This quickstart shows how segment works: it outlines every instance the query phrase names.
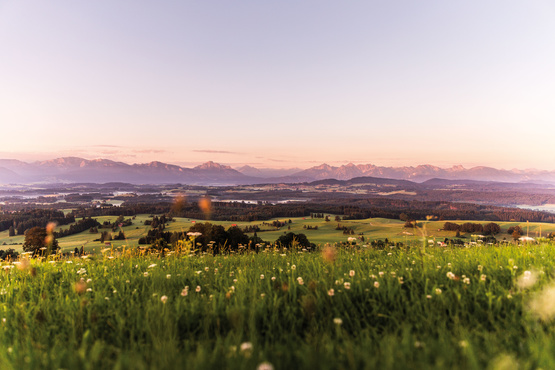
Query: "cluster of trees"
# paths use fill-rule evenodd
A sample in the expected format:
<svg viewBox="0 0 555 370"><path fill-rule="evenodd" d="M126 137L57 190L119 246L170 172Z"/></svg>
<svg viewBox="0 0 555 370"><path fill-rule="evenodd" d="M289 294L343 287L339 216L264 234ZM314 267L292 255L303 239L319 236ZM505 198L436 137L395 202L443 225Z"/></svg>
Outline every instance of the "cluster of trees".
<svg viewBox="0 0 555 370"><path fill-rule="evenodd" d="M316 247L312 242L311 244L305 234L301 233L297 234L290 232L286 234L279 237L276 241L277 245L289 248L289 247L298 249L303 248L308 249Z"/></svg>
<svg viewBox="0 0 555 370"><path fill-rule="evenodd" d="M19 255L19 253L15 251L16 250L9 248L11 249L4 250L0 250L0 259L3 260L15 260Z"/></svg>
<svg viewBox="0 0 555 370"><path fill-rule="evenodd" d="M169 243L174 244L179 240L185 239L181 236L183 233L164 232L167 223L173 220L172 216L164 215L159 217L155 215L151 215L152 220L145 220L144 225L150 225L151 227L146 236L139 239L139 244L156 244L160 248L165 248Z"/></svg>
<svg viewBox="0 0 555 370"><path fill-rule="evenodd" d="M316 225L317 226L307 225L303 225L303 228L309 230L318 230L318 226Z"/></svg>
<svg viewBox="0 0 555 370"><path fill-rule="evenodd" d="M385 198L342 198L327 196L308 202L269 205L265 203L255 204L249 204L241 202L211 202L211 219L219 221L260 221L275 218L303 217L324 218L329 222L329 214L343 215L342 220L362 219L373 217L379 217L393 219L414 220L425 219L429 215L433 215L440 220L458 220L515 221L521 222L526 221L555 223L555 215L550 213L530 210L469 203L455 203L444 201L421 201ZM181 217L202 219L206 218L206 214L199 207L197 203L188 203L182 202L178 208L173 203L143 204L136 204L119 207L83 208L73 212L75 216L84 216L119 215L130 216L138 214L166 214L168 218L173 217Z"/></svg>
<svg viewBox="0 0 555 370"><path fill-rule="evenodd" d="M317 218L317 219L324 218L325 215L322 213L311 213L310 216L312 219Z"/></svg>
<svg viewBox="0 0 555 370"><path fill-rule="evenodd" d="M55 253L59 248L58 241L56 240L55 233L51 233L47 232L46 227L41 227L37 226L29 229L25 232L25 237L23 247L24 252L33 252L33 254L40 254Z"/></svg>
<svg viewBox="0 0 555 370"><path fill-rule="evenodd" d="M74 224L70 225L68 229L61 229L54 233L56 238L64 237L82 232L86 230L96 229L101 224L95 219L90 218L87 218L79 220Z"/></svg>
<svg viewBox="0 0 555 370"><path fill-rule="evenodd" d="M162 226L165 228L166 223L167 223L173 220L173 217L169 216L163 215L159 217L153 215L153 220L145 220L144 225L149 225L154 229L159 228L157 227Z"/></svg>
<svg viewBox="0 0 555 370"><path fill-rule="evenodd" d="M83 194L77 193L68 194L64 196L64 200L69 203L88 202L90 202L95 199L99 199L103 198L102 194L100 192L96 192L94 193L87 193Z"/></svg>
<svg viewBox="0 0 555 370"><path fill-rule="evenodd" d="M102 243L104 243L108 241L117 240L125 240L126 238L124 233L120 230L118 234L116 236L112 236L112 233L108 231L103 231L101 234L99 239L97 240L100 241Z"/></svg>
<svg viewBox="0 0 555 370"><path fill-rule="evenodd" d="M507 229L507 233L511 235L516 232L521 235L523 235L523 231L521 227L517 225L518 226L512 226Z"/></svg>
<svg viewBox="0 0 555 370"><path fill-rule="evenodd" d="M238 226L233 226L227 229L220 225L215 225L207 222L205 223L197 223L189 228L189 232L194 233L200 233L200 236L195 237L195 243L200 243L199 247L203 250L207 250L211 244L214 253L218 253L223 248L233 250L238 250L239 246L254 249L255 245L262 243L264 241L255 234L251 237L247 236Z"/></svg>
<svg viewBox="0 0 555 370"><path fill-rule="evenodd" d="M521 227L517 225L518 226L512 226L507 229L507 233L511 235L515 240L519 239L524 233Z"/></svg>
<svg viewBox="0 0 555 370"><path fill-rule="evenodd" d="M60 225L66 225L75 222L75 217L71 214L66 215L61 211L45 209L35 209L33 210L29 210L0 214L0 232L2 231L9 230L9 236L24 235L25 231L37 226L44 227L50 222L54 222Z"/></svg>
<svg viewBox="0 0 555 370"><path fill-rule="evenodd" d="M108 221L104 221L102 225L100 225L100 228L107 228L111 229L114 233L118 228L127 226L131 226L134 222L132 220L136 217L134 216L131 217L133 218L125 219L124 215L119 215L117 219L113 222Z"/></svg>
<svg viewBox="0 0 555 370"><path fill-rule="evenodd" d="M96 208L87 208L81 207L76 209L71 213L76 217L88 217L111 216L122 216L127 217L134 216L138 214L164 214L169 212L172 204L168 202L167 203L151 204L142 204L124 205L120 207L103 206Z"/></svg>
<svg viewBox="0 0 555 370"><path fill-rule="evenodd" d="M388 240L388 237L383 240L379 239L373 240L370 243L373 248L379 249L383 249L393 247L400 248L404 247L404 245L401 241L396 243Z"/></svg>
<svg viewBox="0 0 555 370"><path fill-rule="evenodd" d="M162 227L157 227L159 228L149 230L146 236L139 238L138 243L141 244L153 244L156 240L162 239L169 243L173 244L178 241L185 239L185 234L177 232L165 232Z"/></svg>
<svg viewBox="0 0 555 370"><path fill-rule="evenodd" d="M355 233L353 228L345 226L341 226L339 223L335 229L341 231L342 230L344 235L354 235Z"/></svg>
<svg viewBox="0 0 555 370"><path fill-rule="evenodd" d="M233 226L227 229L220 225L216 225L208 223L197 223L189 228L188 233L201 233L196 237L191 236L183 232L164 232L159 228L149 230L146 236L139 239L139 244L149 244L158 249L165 248L169 246L175 247L180 240L190 240L194 238L195 245L202 250L207 250L211 247L212 253L219 253L223 248L231 250L237 250L240 246L251 247L263 242L256 234L251 237L247 236L238 226Z"/></svg>
<svg viewBox="0 0 555 370"><path fill-rule="evenodd" d="M455 231L465 233L479 233L487 235L495 235L500 233L501 229L499 225L495 223L490 223L483 225L479 223L472 223L468 222L461 224L450 222L445 222L443 229L446 231Z"/></svg>
<svg viewBox="0 0 555 370"><path fill-rule="evenodd" d="M299 203L277 204L273 205L264 203L258 204L249 204L241 202L211 202L211 219L219 221L240 221L244 222L268 220L274 218L306 217L312 214L314 218L319 218L315 216L322 216L326 213L333 213L342 214L340 211L341 207L310 203ZM181 217L201 219L205 219L206 215L195 202L191 204L187 203L177 209L172 209L170 215L177 217Z"/></svg>
<svg viewBox="0 0 555 370"><path fill-rule="evenodd" d="M311 218L325 218L325 221L330 221L329 216L330 215L324 215L324 213L312 213L310 214ZM341 221L341 216L337 215L335 217L335 221Z"/></svg>
<svg viewBox="0 0 555 370"><path fill-rule="evenodd" d="M250 237L239 227L233 226L226 229L221 225L216 225L207 222L205 223L197 223L189 228L188 232L165 232L159 228L149 230L146 236L139 239L139 244L146 245L151 245L151 247L160 250L167 248L175 248L180 241L185 240L194 240L195 247L203 251L210 250L212 253L217 254L224 250L238 250L241 248L253 250L258 250L261 243L267 243L257 236L256 232ZM295 234L290 232L279 237L275 242L282 246L288 247L292 245L301 248L310 248L315 246L308 241L305 234ZM198 233L198 236L187 235L189 233Z"/></svg>
<svg viewBox="0 0 555 370"><path fill-rule="evenodd" d="M251 233L260 232L261 230L259 226L257 225L249 225L243 228L243 230L244 233Z"/></svg>
<svg viewBox="0 0 555 370"><path fill-rule="evenodd" d="M483 187L476 184L471 186L472 191L467 191L470 189L445 191L443 190L422 190L418 191L420 198L429 201L466 202L470 203L491 204L525 204L530 205L553 204L555 201L555 196L542 189L534 189L533 185L526 189L521 189L514 191L503 189L500 183L496 185L488 184L484 184ZM407 199L407 195L398 194L396 197L402 199Z"/></svg>
<svg viewBox="0 0 555 370"><path fill-rule="evenodd" d="M456 238L450 239L449 238L445 238L444 241L445 244L455 246L464 246L464 241L460 239Z"/></svg>
<svg viewBox="0 0 555 370"><path fill-rule="evenodd" d="M394 219L399 219L401 215L405 214L408 220L425 220L428 215L432 215L441 220L474 220L497 221L512 221L523 222L527 220L534 222L544 222L555 223L555 215L551 213L523 209L466 203L455 203L440 201L423 201L382 198L368 198L364 199L345 199L329 200L325 203L330 206L336 203L340 210L329 213L344 214L343 220L360 218L379 217Z"/></svg>
<svg viewBox="0 0 555 370"><path fill-rule="evenodd" d="M271 222L262 222L262 225L265 225L273 227L277 229L279 229L285 226L289 223L289 224L293 222L292 221L290 218L287 222L285 221L283 221L275 220L270 223Z"/></svg>

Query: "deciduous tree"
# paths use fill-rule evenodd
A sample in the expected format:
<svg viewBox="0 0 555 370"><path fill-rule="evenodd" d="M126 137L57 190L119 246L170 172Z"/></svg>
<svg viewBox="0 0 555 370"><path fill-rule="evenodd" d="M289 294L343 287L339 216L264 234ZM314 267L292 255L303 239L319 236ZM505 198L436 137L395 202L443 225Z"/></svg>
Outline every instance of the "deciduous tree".
<svg viewBox="0 0 555 370"><path fill-rule="evenodd" d="M47 251L54 252L59 249L58 242L55 238L55 235L52 233L47 233L46 228L42 227L33 227L25 232L25 240L23 246L23 251L28 252L38 253L42 248L46 248Z"/></svg>

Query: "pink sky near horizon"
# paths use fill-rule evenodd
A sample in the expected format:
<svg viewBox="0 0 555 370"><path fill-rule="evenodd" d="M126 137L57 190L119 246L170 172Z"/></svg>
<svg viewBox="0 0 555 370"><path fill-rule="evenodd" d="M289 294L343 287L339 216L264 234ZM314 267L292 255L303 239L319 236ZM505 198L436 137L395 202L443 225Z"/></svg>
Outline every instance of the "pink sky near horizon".
<svg viewBox="0 0 555 370"><path fill-rule="evenodd" d="M223 153L219 155L212 153L198 156L196 160L186 160L173 155L162 155L161 150L150 150L145 153L136 153L136 149L121 149L109 152L102 151L97 154L93 151L73 150L48 153L8 153L0 151L0 159L16 159L29 163L50 160L63 157L77 157L89 160L100 159L105 159L132 164L146 163L157 161L191 168L206 162L211 161L237 168L247 165L261 169L289 169L294 168L305 169L323 164L337 167L351 163L356 165L363 164L371 164L379 166L392 167L431 165L443 168L448 168L461 165L466 168L485 166L508 170L513 169L524 170L528 169L541 170L552 170L547 168L519 166L505 167L501 164L491 163L487 164L483 161L469 162L451 162L438 159L431 161L408 160L404 158L374 158L367 160L350 160L346 159L338 160L332 159L320 161L316 160L274 160L263 158L244 161L237 160L233 161ZM153 155L149 155L148 152L157 152Z"/></svg>
<svg viewBox="0 0 555 370"><path fill-rule="evenodd" d="M138 0L115 2L104 0L89 2L23 0L15 2L0 2L0 43L3 47L0 62L0 157L32 161L67 156L110 159L130 163L143 163L156 160L189 167L209 160L238 167L246 164L261 168L307 168L324 163L336 166L349 163L394 166L430 164L448 168L454 165L555 170L555 67L555 4L547 0L521 1L462 2L426 1L412 3L384 2L286 1L275 3L246 0L234 5L226 1L159 3Z"/></svg>

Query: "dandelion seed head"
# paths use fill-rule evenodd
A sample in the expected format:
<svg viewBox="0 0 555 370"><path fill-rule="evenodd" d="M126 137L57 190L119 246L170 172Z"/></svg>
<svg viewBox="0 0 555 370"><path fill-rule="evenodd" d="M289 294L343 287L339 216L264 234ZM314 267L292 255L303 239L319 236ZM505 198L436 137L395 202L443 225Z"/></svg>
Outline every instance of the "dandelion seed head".
<svg viewBox="0 0 555 370"><path fill-rule="evenodd" d="M243 342L240 346L240 350L242 354L246 357L250 357L250 354L251 356L253 350L253 346L251 342Z"/></svg>
<svg viewBox="0 0 555 370"><path fill-rule="evenodd" d="M268 362L263 362L258 365L257 370L274 370L274 368L272 364Z"/></svg>
<svg viewBox="0 0 555 370"><path fill-rule="evenodd" d="M529 305L529 308L532 313L542 321L548 321L552 320L555 316L555 285L550 285L535 295Z"/></svg>
<svg viewBox="0 0 555 370"><path fill-rule="evenodd" d="M520 276L517 280L517 286L521 289L526 289L531 287L536 284L536 283L538 279L538 274L534 271L535 272L529 271L524 271L523 275Z"/></svg>

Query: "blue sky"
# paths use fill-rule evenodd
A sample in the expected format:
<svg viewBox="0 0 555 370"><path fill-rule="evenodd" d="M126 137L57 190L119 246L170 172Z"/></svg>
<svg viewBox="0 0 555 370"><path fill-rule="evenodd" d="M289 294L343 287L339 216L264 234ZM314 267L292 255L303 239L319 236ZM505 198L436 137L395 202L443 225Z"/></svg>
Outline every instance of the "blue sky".
<svg viewBox="0 0 555 370"><path fill-rule="evenodd" d="M0 123L3 135L0 157L30 160L72 155L88 158L109 158L132 163L156 160L185 165L211 160L234 165L249 164L261 167L308 167L315 164L370 163L385 165L431 164L555 169L555 34L555 4L551 1L272 1L0 1Z"/></svg>

